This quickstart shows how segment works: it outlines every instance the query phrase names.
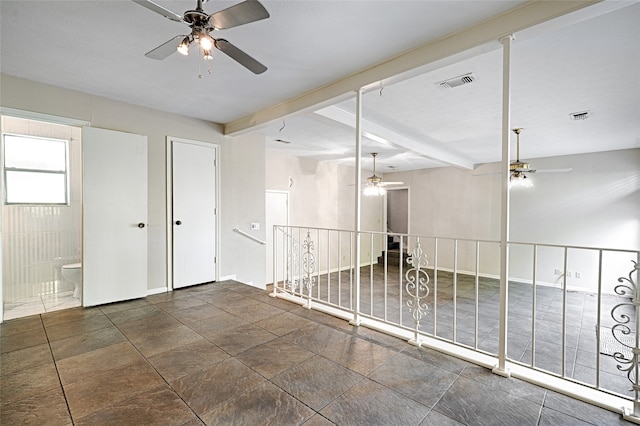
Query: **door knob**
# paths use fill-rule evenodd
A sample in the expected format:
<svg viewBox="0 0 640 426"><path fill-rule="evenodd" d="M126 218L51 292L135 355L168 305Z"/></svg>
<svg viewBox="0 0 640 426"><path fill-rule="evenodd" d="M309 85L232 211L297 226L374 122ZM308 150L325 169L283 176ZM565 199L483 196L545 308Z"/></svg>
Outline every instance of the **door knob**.
<svg viewBox="0 0 640 426"><path fill-rule="evenodd" d="M139 222L137 226L140 228L144 228L145 226L145 224L141 222L140 224Z"/></svg>
<svg viewBox="0 0 640 426"><path fill-rule="evenodd" d="M183 223L179 220L175 222L176 225L180 225Z"/></svg>

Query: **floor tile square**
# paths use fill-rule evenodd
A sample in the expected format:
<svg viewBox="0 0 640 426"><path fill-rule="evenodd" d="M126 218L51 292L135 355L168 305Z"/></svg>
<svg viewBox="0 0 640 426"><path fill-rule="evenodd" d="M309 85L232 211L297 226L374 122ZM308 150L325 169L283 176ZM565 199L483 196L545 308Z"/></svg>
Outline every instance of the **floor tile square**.
<svg viewBox="0 0 640 426"><path fill-rule="evenodd" d="M363 379L360 375L320 356L316 355L271 379L272 382L310 407L317 411L321 409L327 404Z"/></svg>
<svg viewBox="0 0 640 426"><path fill-rule="evenodd" d="M496 389L487 392L487 388L479 382L461 376L454 383L435 406L437 411L463 424L476 425L535 425L541 409L541 405L530 402L524 399Z"/></svg>
<svg viewBox="0 0 640 426"><path fill-rule="evenodd" d="M65 391L72 417L76 419L84 417L120 402L125 401L142 392L165 385L165 382L157 372L146 362L138 362L121 368L112 369L69 384L65 386Z"/></svg>
<svg viewBox="0 0 640 426"><path fill-rule="evenodd" d="M205 339L202 338L191 343L187 344L159 353L148 358L148 360L167 381L171 381L178 378L210 367L217 363L227 359L229 355Z"/></svg>
<svg viewBox="0 0 640 426"><path fill-rule="evenodd" d="M115 326L110 327L55 341L50 343L53 355L56 361L60 360L114 344L125 341L125 337Z"/></svg>
<svg viewBox="0 0 640 426"><path fill-rule="evenodd" d="M19 401L2 406L0 410L0 424L5 425L31 425L35 426L48 425L68 425L72 424L70 414L61 387L53 389Z"/></svg>
<svg viewBox="0 0 640 426"><path fill-rule="evenodd" d="M248 350L236 356L236 358L251 368L265 377L270 378L314 356L312 352L298 346L283 338L279 338L271 341Z"/></svg>
<svg viewBox="0 0 640 426"><path fill-rule="evenodd" d="M44 343L39 345L10 352L0 354L0 374L2 376L53 362L53 358L48 343Z"/></svg>
<svg viewBox="0 0 640 426"><path fill-rule="evenodd" d="M402 354L400 354L387 361L380 367L370 375L370 379L387 387L430 408L433 407L454 382L458 376L447 371Z"/></svg>
<svg viewBox="0 0 640 426"><path fill-rule="evenodd" d="M206 413L228 400L263 382L264 378L257 374L237 360L230 358L209 368L177 379L170 382L171 386L192 409L199 415Z"/></svg>
<svg viewBox="0 0 640 426"><path fill-rule="evenodd" d="M325 348L321 350L322 356L363 375L367 375L388 360L397 354L397 352L353 335L346 335L348 339L341 339L334 342L329 342Z"/></svg>
<svg viewBox="0 0 640 426"><path fill-rule="evenodd" d="M382 426L393 425L418 425L427 415L430 409L368 379L365 379L340 396L320 411L322 415L337 424L346 425L378 425Z"/></svg>
<svg viewBox="0 0 640 426"><path fill-rule="evenodd" d="M229 330L217 333L208 337L209 340L231 355L236 355L254 347L277 338L277 336L259 327L248 324Z"/></svg>
<svg viewBox="0 0 640 426"><path fill-rule="evenodd" d="M42 393L60 388L60 384L54 363L52 362L43 365L3 376L1 378L2 385L0 387L0 400L2 405L11 403L35 396Z"/></svg>
<svg viewBox="0 0 640 426"><path fill-rule="evenodd" d="M214 409L202 415L202 419L209 426L218 425L222 426L231 424L244 425L299 425L316 413L314 411L273 384L268 382L264 382L240 395L223 403Z"/></svg>
<svg viewBox="0 0 640 426"><path fill-rule="evenodd" d="M131 343L127 341L122 342L100 348L60 360L57 363L58 374L63 385L65 385L109 370L121 368L131 364L144 361L143 356L135 349Z"/></svg>
<svg viewBox="0 0 640 426"><path fill-rule="evenodd" d="M179 426L193 420L198 420L195 415L176 393L167 386L163 385L155 389L149 390L122 401L117 402L110 406L74 422L76 426L101 424L108 425L156 425Z"/></svg>

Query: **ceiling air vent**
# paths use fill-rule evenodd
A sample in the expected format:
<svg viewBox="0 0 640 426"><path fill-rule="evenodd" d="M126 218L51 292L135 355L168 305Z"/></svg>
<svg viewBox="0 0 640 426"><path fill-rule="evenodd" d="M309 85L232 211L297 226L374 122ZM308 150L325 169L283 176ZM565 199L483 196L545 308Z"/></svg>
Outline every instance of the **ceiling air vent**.
<svg viewBox="0 0 640 426"><path fill-rule="evenodd" d="M571 113L570 116L573 121L585 120L591 116L591 112L589 111L581 111L583 112Z"/></svg>
<svg viewBox="0 0 640 426"><path fill-rule="evenodd" d="M440 88L444 89L448 89L472 83L476 81L476 79L473 73L469 73L453 78L436 83Z"/></svg>

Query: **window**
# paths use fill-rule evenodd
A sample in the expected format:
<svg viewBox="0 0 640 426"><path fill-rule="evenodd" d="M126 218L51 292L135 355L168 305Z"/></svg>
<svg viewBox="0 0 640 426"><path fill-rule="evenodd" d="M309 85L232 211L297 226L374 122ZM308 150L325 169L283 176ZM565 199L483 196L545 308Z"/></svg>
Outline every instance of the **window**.
<svg viewBox="0 0 640 426"><path fill-rule="evenodd" d="M22 135L4 134L4 144L5 204L57 204L66 205L68 201L68 191L67 178L68 170L67 163L68 141L64 140L34 137Z"/></svg>

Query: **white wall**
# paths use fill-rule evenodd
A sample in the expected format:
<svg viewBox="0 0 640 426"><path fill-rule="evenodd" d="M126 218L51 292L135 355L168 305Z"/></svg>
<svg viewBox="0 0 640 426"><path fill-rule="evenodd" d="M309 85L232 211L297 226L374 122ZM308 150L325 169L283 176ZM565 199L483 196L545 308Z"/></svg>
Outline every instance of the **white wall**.
<svg viewBox="0 0 640 426"><path fill-rule="evenodd" d="M292 156L270 149L266 154L266 189L286 191L290 192L290 226L316 227L347 230L355 230L355 168ZM361 230L366 231L383 231L383 197L362 197L361 216ZM361 263L369 263L371 258L376 259L383 249L383 238L375 238L372 252L370 241L368 238L362 240ZM348 234L342 236L342 265L348 265L349 257ZM326 269L327 257L323 253L318 259L321 271ZM327 237L322 233L318 239L320 250L326 246ZM337 235L330 236L332 246L337 246ZM330 269L335 269L338 262L334 257L331 261Z"/></svg>
<svg viewBox="0 0 640 426"><path fill-rule="evenodd" d="M0 74L0 104L4 107L88 121L92 126L146 135L148 139L148 221L149 225L148 256L148 290L152 291L166 287L166 135L219 144L222 150L220 163L221 173L221 238L219 270L221 276L233 276L255 282L264 281L264 261L244 263L240 271L238 262L224 253L237 251L239 242L223 230L231 229L236 225L234 217L224 211L236 212L239 207L227 204L237 202L237 198L224 196L235 192L252 194L254 187L261 193L260 200L264 206L264 174L258 163L264 163L263 151L258 150L255 143L240 143L233 146L234 140L223 137L220 124L185 117L61 88ZM255 220L264 223L264 208L253 210ZM241 174L242 180L233 179Z"/></svg>
<svg viewBox="0 0 640 426"><path fill-rule="evenodd" d="M265 246L236 233L232 229L237 228L264 241L266 237L265 220L265 158L264 137L256 135L246 135L228 139L222 148L221 160L224 164L221 175L221 205L224 206L221 212L222 227L220 231L223 243L219 254L222 264L222 274L234 274L237 280L264 289L266 284ZM251 223L260 223L260 230L250 230Z"/></svg>
<svg viewBox="0 0 640 426"><path fill-rule="evenodd" d="M539 173L530 176L535 185L530 189L519 188L511 190L511 241L638 250L640 246L640 149L536 159L531 163L538 169L573 168L569 173ZM499 166L495 163L482 166L473 171L457 169L452 167L385 174L385 180L404 181L411 189L411 233L419 235L487 240L500 240L500 174L473 175L497 171ZM572 250L569 254L568 270L581 273L581 278L568 277L568 286L593 289L597 281L594 266L598 262L591 252ZM537 281L558 284L562 278L554 274L554 270L563 268L562 251L557 249L540 249ZM513 279L531 280L531 249L511 248L510 274ZM481 258L481 272L497 276L497 247L491 246ZM620 267L609 267L604 281L614 284L617 277L628 272L632 268L627 255L620 263L611 256L611 261ZM459 265L460 269L474 271L474 248L462 246L462 252L466 255ZM451 250L447 246L439 256L439 263L451 267Z"/></svg>

